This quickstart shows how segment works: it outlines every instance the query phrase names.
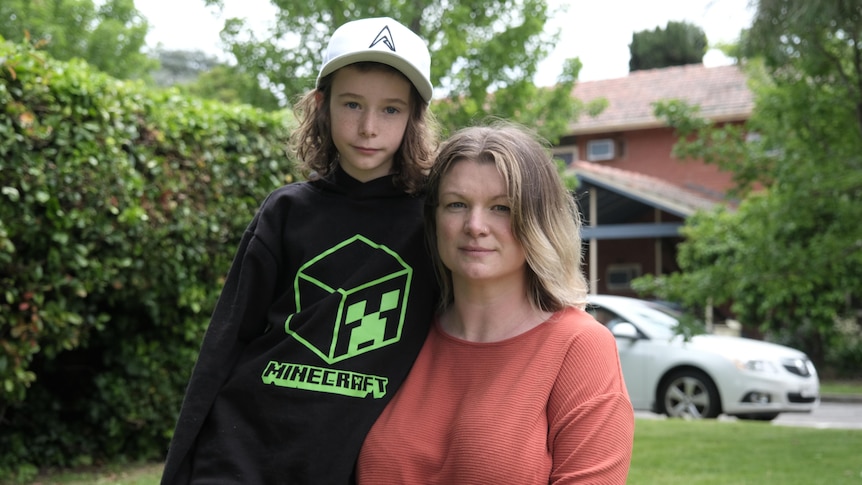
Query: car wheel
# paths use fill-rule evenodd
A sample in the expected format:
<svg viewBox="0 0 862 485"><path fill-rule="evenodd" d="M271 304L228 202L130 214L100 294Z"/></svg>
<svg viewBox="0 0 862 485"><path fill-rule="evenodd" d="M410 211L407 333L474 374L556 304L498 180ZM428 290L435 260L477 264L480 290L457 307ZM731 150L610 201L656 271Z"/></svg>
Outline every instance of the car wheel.
<svg viewBox="0 0 862 485"><path fill-rule="evenodd" d="M735 415L735 417L741 420L768 421L772 421L778 417L779 413L761 413L759 414L743 414Z"/></svg>
<svg viewBox="0 0 862 485"><path fill-rule="evenodd" d="M695 369L681 369L667 376L660 387L658 394L658 412L673 418L695 419L716 418L720 413L720 398L717 390L711 379L704 373Z"/></svg>

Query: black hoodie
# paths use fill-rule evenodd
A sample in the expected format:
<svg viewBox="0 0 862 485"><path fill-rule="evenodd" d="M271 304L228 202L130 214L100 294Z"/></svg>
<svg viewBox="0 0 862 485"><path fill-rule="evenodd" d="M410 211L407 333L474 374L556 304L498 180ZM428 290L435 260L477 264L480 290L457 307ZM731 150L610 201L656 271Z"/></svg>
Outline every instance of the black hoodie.
<svg viewBox="0 0 862 485"><path fill-rule="evenodd" d="M188 386L166 462L161 484L191 483L278 484L351 484L355 461L367 431L405 378L425 338L439 292L424 240L422 221L423 198L410 196L395 187L389 175L363 184L339 169L330 178L287 185L269 194L245 232L207 330Z"/></svg>

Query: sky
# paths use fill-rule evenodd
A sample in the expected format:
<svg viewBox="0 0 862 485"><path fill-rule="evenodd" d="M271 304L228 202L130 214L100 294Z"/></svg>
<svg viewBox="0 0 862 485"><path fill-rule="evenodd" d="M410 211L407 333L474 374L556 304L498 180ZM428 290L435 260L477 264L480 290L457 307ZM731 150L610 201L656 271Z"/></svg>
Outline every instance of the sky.
<svg viewBox="0 0 862 485"><path fill-rule="evenodd" d="M710 44L736 41L741 30L750 26L754 11L747 0L549 0L549 6L561 8L565 10L547 23L550 30L560 29L560 39L555 50L540 64L535 83L544 87L554 83L561 70L561 61L567 58L579 57L583 66L578 80L587 81L623 77L628 74L629 46L634 32L666 27L668 21L685 21L702 27ZM262 33L273 17L274 8L268 0L224 0L224 12L205 7L204 0L135 0L136 6L151 24L146 44L153 48L159 45L168 50L201 50L218 56L222 51L219 36L225 17L244 17ZM723 65L732 62L717 50L711 49L703 59L707 66Z"/></svg>

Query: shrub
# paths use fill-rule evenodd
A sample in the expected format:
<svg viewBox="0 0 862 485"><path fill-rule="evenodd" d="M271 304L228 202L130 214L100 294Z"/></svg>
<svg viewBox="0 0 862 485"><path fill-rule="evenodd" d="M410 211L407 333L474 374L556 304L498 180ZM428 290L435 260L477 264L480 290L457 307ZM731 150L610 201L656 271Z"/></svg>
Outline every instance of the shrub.
<svg viewBox="0 0 862 485"><path fill-rule="evenodd" d="M165 451L201 338L240 236L266 193L294 178L294 167L284 150L292 120L287 112L268 113L247 106L225 105L180 95L177 91L155 91L100 74L81 61L59 62L30 47L0 40L0 366L0 481L35 467L89 464L108 459L159 457Z"/></svg>

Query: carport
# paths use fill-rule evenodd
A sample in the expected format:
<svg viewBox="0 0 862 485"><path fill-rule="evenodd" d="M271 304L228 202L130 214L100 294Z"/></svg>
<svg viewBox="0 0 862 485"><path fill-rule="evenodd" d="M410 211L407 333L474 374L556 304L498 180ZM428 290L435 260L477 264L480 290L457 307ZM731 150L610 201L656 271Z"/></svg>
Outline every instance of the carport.
<svg viewBox="0 0 862 485"><path fill-rule="evenodd" d="M652 241L651 248L639 248L615 259L624 258L632 263L641 263L645 274L661 274L668 264L675 266L676 243L681 239L680 230L687 218L699 210L711 210L718 204L726 203L714 194L703 194L687 188L678 186L657 178L634 172L617 169L593 162L577 161L571 164L569 170L577 177L579 184L575 194L582 217L582 239L587 246L587 265L591 291L595 293L600 286L600 275L608 275L606 259L600 258L601 241L624 240ZM670 257L667 245L672 249ZM673 256L672 263L666 260ZM663 248L662 240L667 242ZM651 254L643 253L648 249Z"/></svg>

